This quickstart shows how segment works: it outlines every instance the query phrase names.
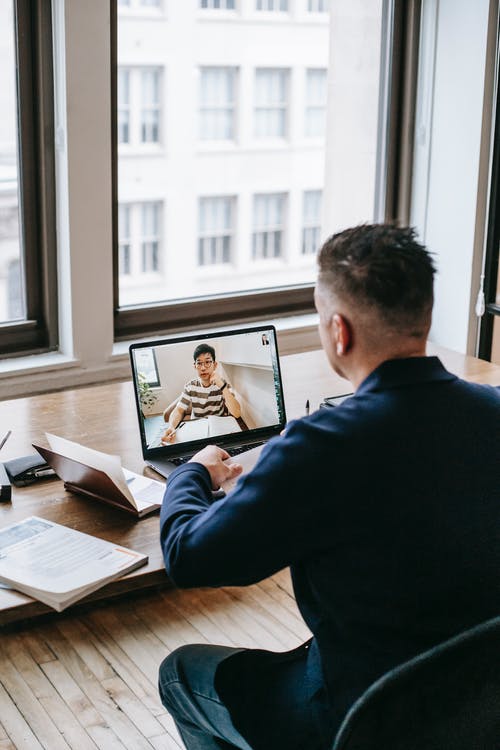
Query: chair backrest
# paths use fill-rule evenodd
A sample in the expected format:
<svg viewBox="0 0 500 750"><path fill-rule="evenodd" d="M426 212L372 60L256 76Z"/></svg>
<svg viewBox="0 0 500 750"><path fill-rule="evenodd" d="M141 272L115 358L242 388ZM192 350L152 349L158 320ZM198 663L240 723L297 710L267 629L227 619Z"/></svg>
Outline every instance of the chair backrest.
<svg viewBox="0 0 500 750"><path fill-rule="evenodd" d="M500 750L500 616L475 627L425 652L382 676L355 703L346 716L338 732L332 750Z"/></svg>

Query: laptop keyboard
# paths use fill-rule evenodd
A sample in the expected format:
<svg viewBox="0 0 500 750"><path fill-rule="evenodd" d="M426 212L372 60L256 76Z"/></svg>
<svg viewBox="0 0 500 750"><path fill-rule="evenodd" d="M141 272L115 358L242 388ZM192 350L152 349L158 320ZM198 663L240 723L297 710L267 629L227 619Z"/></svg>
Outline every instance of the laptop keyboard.
<svg viewBox="0 0 500 750"><path fill-rule="evenodd" d="M235 456L239 454L243 453L253 448L263 445L267 441L262 441L254 443L248 445L231 447L225 449L231 456ZM180 466L188 461L193 457L187 456L175 458L170 459L173 464Z"/></svg>

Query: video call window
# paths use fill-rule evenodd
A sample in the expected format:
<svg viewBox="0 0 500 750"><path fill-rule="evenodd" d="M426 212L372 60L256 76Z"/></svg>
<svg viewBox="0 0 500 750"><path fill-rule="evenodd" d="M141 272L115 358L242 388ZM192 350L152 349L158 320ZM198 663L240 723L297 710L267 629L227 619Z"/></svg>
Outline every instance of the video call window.
<svg viewBox="0 0 500 750"><path fill-rule="evenodd" d="M241 431L256 430L280 424L284 414L277 355L272 332L254 331L197 341L183 341L136 348L133 353L136 387L138 387L142 422L148 448L160 447L171 414L178 404L182 404L183 416L172 442L188 442L218 435L226 435ZM234 417L228 409L217 386L207 386L206 382L214 372L217 376L217 382L224 382L238 405L238 414ZM204 352L195 361L194 354L198 344L208 344L214 348L215 361L210 353Z"/></svg>

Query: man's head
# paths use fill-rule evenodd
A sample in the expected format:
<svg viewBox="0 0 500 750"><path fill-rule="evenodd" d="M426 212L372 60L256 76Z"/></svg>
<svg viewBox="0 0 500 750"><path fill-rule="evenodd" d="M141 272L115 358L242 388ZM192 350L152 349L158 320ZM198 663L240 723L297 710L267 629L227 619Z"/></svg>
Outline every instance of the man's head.
<svg viewBox="0 0 500 750"><path fill-rule="evenodd" d="M199 378L204 385L208 384L215 369L216 363L215 351L213 347L207 344L199 344L195 349L193 353L194 364Z"/></svg>
<svg viewBox="0 0 500 750"><path fill-rule="evenodd" d="M344 374L337 357L346 357L356 346L356 354L367 360L384 359L400 356L412 356L412 352L422 352L430 326L433 300L433 280L435 269L430 253L415 239L415 230L381 224L358 226L336 234L327 240L321 249L318 258L319 271L316 292L316 302L320 318L320 334L331 363L338 372Z"/></svg>

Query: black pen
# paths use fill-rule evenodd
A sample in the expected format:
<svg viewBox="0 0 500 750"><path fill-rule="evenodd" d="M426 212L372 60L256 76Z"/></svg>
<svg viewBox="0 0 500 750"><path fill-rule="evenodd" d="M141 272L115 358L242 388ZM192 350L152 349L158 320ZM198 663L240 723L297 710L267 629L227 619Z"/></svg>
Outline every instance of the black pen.
<svg viewBox="0 0 500 750"><path fill-rule="evenodd" d="M305 408L305 412L306 416L309 416L310 412L310 403L308 399L306 402Z"/></svg>
<svg viewBox="0 0 500 750"><path fill-rule="evenodd" d="M1 450L11 434L11 430L9 430L4 437L0 442L0 450Z"/></svg>

